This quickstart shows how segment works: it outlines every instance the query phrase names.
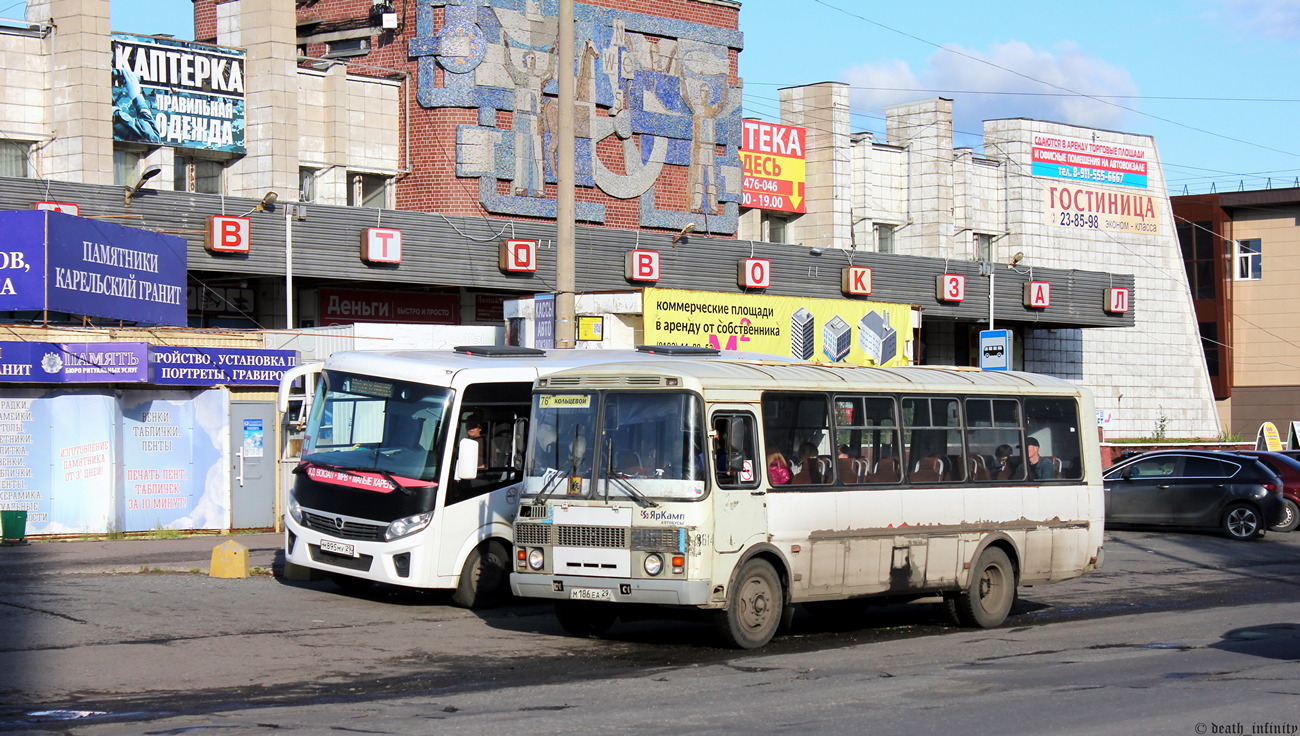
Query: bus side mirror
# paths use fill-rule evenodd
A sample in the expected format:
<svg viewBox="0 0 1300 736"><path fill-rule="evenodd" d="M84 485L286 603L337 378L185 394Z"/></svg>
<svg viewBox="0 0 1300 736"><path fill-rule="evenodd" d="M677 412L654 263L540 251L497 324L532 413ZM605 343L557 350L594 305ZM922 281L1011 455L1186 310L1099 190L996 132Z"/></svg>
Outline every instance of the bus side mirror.
<svg viewBox="0 0 1300 736"><path fill-rule="evenodd" d="M464 438L458 441L457 460L454 470L454 480L474 480L477 476L479 443L471 438Z"/></svg>

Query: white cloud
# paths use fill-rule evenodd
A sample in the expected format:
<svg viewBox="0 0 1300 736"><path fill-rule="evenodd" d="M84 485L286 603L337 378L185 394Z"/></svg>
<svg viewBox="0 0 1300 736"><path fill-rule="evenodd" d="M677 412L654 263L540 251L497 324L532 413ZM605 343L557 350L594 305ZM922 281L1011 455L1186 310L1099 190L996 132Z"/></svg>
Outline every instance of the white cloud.
<svg viewBox="0 0 1300 736"><path fill-rule="evenodd" d="M1300 0L1221 0L1217 9L1210 14L1210 20L1217 25L1230 25L1248 33L1274 39L1293 40L1300 39Z"/></svg>
<svg viewBox="0 0 1300 736"><path fill-rule="evenodd" d="M904 61L894 60L865 64L845 71L841 78L853 87L851 98L854 110L878 110L883 105L940 96L954 99L954 127L960 132L979 133L984 119L1019 117L1042 119L1101 128L1122 129L1132 114L1119 107L1065 91L1094 95L1136 95L1136 86L1127 71L1088 54L1072 42L1060 43L1048 50L1036 49L1023 42L1014 41L992 45L986 53L954 45L933 53L917 71ZM1116 100L1118 104L1133 108L1134 100ZM1049 93L1045 94L971 94L975 92L1016 93ZM941 92L896 91L917 89L937 90Z"/></svg>

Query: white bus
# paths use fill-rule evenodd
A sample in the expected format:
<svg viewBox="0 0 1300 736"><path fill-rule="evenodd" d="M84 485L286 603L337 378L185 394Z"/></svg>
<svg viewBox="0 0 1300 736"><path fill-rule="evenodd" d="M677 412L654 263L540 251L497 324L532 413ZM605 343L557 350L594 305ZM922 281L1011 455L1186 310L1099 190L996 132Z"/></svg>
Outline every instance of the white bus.
<svg viewBox="0 0 1300 736"><path fill-rule="evenodd" d="M340 352L317 364L290 371L280 387L282 409L294 383L314 374L316 389L303 409L306 425L285 514L285 555L288 563L322 571L343 588L360 588L378 581L407 587L453 589L452 601L467 608L497 605L509 592L511 525L519 496L532 384L538 377L559 370L605 362L664 358L665 353L696 358L719 357L716 350L644 347L636 351L558 350L484 346L442 351Z"/></svg>
<svg viewBox="0 0 1300 736"><path fill-rule="evenodd" d="M534 392L524 495L515 524L514 593L554 600L561 627L579 637L604 633L620 617L655 615L645 604L709 608L724 643L739 648L759 648L790 623L795 603L930 600L944 603L955 620L970 626L998 627L1010 612L1018 587L1070 579L1101 566L1104 494L1091 395L1070 382L1034 374L931 367L881 368L726 360L694 363L608 364L543 376Z"/></svg>

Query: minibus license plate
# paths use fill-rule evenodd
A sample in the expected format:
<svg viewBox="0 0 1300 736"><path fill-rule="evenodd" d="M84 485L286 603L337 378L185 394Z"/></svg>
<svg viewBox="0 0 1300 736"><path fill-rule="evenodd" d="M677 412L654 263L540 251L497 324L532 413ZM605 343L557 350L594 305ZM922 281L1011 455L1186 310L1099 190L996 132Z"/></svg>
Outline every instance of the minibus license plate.
<svg viewBox="0 0 1300 736"><path fill-rule="evenodd" d="M570 599L600 601L612 601L612 590L608 589L574 588L570 590Z"/></svg>
<svg viewBox="0 0 1300 736"><path fill-rule="evenodd" d="M324 552L332 553L332 554L356 558L357 554L354 545L339 542L327 539L322 539L320 543L320 549Z"/></svg>

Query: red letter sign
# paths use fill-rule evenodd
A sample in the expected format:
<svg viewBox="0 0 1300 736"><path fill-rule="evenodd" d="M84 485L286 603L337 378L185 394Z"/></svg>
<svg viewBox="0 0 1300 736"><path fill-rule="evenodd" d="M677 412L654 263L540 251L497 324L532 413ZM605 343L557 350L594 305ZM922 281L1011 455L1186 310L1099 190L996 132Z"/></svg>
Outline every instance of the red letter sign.
<svg viewBox="0 0 1300 736"><path fill-rule="evenodd" d="M1113 314L1120 313L1125 313L1129 311L1130 298L1129 289L1125 288L1110 288L1106 290L1105 312Z"/></svg>
<svg viewBox="0 0 1300 736"><path fill-rule="evenodd" d="M499 251L499 269L508 273L531 272L537 271L537 241L512 239L501 241Z"/></svg>
<svg viewBox="0 0 1300 736"><path fill-rule="evenodd" d="M851 266L842 270L841 289L843 294L852 296L863 295L870 295L872 291L872 267L861 267Z"/></svg>
<svg viewBox="0 0 1300 736"><path fill-rule="evenodd" d="M375 263L400 263L402 254L402 234L400 230L384 228L368 228L362 232L362 247L361 256L364 261Z"/></svg>
<svg viewBox="0 0 1300 736"><path fill-rule="evenodd" d="M250 253L250 219L245 217L211 216L205 239L205 247L208 251L216 253Z"/></svg>
<svg viewBox="0 0 1300 736"><path fill-rule="evenodd" d="M657 282L660 278L660 255L659 251L633 250L625 253L625 279L629 281L648 282Z"/></svg>
<svg viewBox="0 0 1300 736"><path fill-rule="evenodd" d="M954 302L964 301L965 295L965 276L957 274L944 274L936 278L936 297L939 301Z"/></svg>
<svg viewBox="0 0 1300 736"><path fill-rule="evenodd" d="M737 281L738 285L744 288L768 288L770 284L770 261L766 259L749 258L738 260L738 276Z"/></svg>
<svg viewBox="0 0 1300 736"><path fill-rule="evenodd" d="M1024 297L1023 302L1024 306L1032 308L1045 308L1050 307L1050 282L1033 281L1024 284Z"/></svg>

